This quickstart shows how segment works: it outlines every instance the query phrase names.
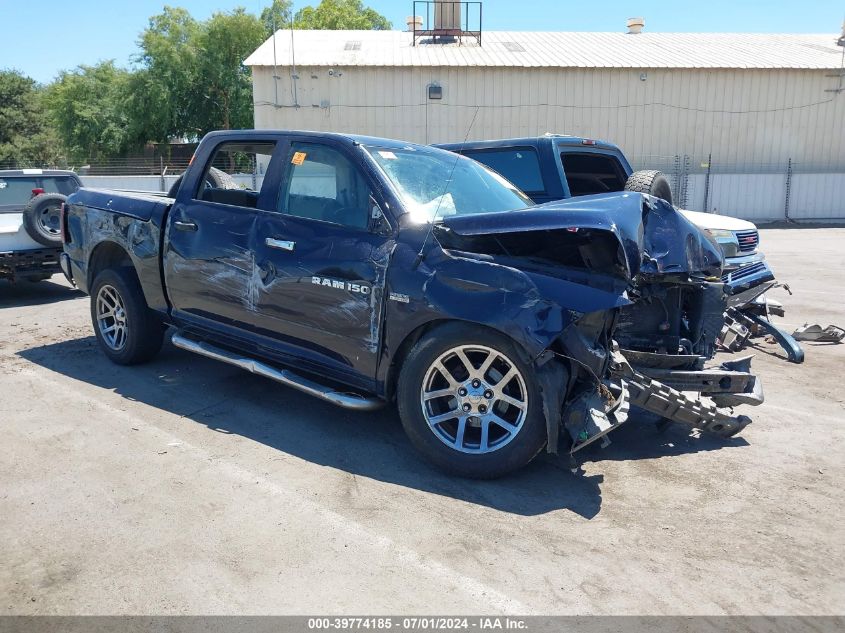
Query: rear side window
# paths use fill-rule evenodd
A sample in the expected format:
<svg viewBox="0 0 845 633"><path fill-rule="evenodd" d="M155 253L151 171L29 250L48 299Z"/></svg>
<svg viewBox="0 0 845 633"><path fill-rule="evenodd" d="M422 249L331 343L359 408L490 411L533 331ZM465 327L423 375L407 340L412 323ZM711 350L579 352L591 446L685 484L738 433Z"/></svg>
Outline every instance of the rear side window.
<svg viewBox="0 0 845 633"><path fill-rule="evenodd" d="M32 196L32 190L39 186L35 178L17 178L6 178L0 177L0 205L24 205L29 201Z"/></svg>
<svg viewBox="0 0 845 633"><path fill-rule="evenodd" d="M67 177L59 177L45 176L40 178L41 186L45 191L47 193L57 193L68 196L77 191L78 186L75 180Z"/></svg>
<svg viewBox="0 0 845 633"><path fill-rule="evenodd" d="M627 179L624 169L618 159L613 156L594 153L573 153L563 152L561 156L562 165L567 183L572 196L586 195L622 191Z"/></svg>
<svg viewBox="0 0 845 633"><path fill-rule="evenodd" d="M237 141L221 143L216 149L204 171L204 176L195 192L194 199L237 207L257 208L259 195L270 160L275 149L275 141L263 141L249 142Z"/></svg>
<svg viewBox="0 0 845 633"><path fill-rule="evenodd" d="M510 148L499 150L475 150L465 151L464 155L477 161L494 170L527 194L537 194L545 192L539 161L536 151L532 148Z"/></svg>

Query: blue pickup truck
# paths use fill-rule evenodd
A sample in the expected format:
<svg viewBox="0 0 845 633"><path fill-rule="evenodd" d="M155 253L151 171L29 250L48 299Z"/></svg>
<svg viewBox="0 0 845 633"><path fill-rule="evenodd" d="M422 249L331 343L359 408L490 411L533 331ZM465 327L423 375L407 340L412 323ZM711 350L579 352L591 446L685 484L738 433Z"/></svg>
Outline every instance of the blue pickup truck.
<svg viewBox="0 0 845 633"><path fill-rule="evenodd" d="M504 139L436 145L472 158L493 169L518 186L538 204L581 196L613 192L632 191L652 195L672 203L672 192L667 178L657 170L634 171L619 147L609 142L580 137L554 134L547 134L537 137ZM765 293L778 284L759 247L759 234L756 226L750 222L729 216L678 209L679 213L718 242L725 258L722 277L728 296L725 324L718 342L720 346L736 351L742 348L752 332L769 334L782 346L791 362L802 363L805 355L799 344L790 336L775 326L770 319L770 313L783 315L783 305L766 298Z"/></svg>
<svg viewBox="0 0 845 633"><path fill-rule="evenodd" d="M65 249L60 261L67 277L91 297L91 320L100 348L112 362L134 365L156 355L169 326L174 346L229 363L343 407L366 411L394 401L410 441L437 466L465 477L495 477L523 466L545 447L555 453L563 443L572 454L625 422L630 404L722 436L737 434L750 420L719 407L754 397L759 385L754 376L733 366L704 371L692 346L713 338L712 311L720 312L722 256L717 245L665 202L637 193L611 193L536 206L520 189L479 163L443 150L379 138L305 132L229 131L207 134L171 197L82 189L69 198L60 218ZM627 311L665 291L688 304L684 314L669 311L656 339L638 327ZM681 393L693 382L709 399L704 402ZM664 359L643 370L628 355ZM624 352L614 340L622 334L632 349Z"/></svg>
<svg viewBox="0 0 845 633"><path fill-rule="evenodd" d="M619 147L609 142L567 135L548 134L537 137L505 139L436 145L472 158L490 167L518 186L538 204L580 196L612 192L633 191L654 195L673 203L669 181L659 172L651 169L635 172ZM756 226L751 222L728 216L684 210L679 210L688 220L712 236L721 246L725 259L723 278L731 292L731 305L742 305L767 289L774 277L759 248L759 234Z"/></svg>

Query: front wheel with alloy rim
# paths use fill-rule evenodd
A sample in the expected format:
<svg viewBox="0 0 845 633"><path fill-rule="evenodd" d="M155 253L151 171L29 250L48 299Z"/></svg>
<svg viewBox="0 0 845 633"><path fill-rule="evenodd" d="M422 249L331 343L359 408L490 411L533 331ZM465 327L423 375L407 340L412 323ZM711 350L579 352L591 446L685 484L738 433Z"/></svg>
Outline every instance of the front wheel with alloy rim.
<svg viewBox="0 0 845 633"><path fill-rule="evenodd" d="M161 348L164 330L160 319L147 305L134 271L129 268L103 270L97 275L91 288L91 317L96 337L102 350L110 360L118 364L127 365L145 362L155 356Z"/></svg>
<svg viewBox="0 0 845 633"><path fill-rule="evenodd" d="M524 466L542 449L547 439L540 392L531 364L522 359L524 355L513 341L493 331L455 324L439 327L422 338L405 359L397 391L398 406L403 426L414 446L439 467L451 473L474 478L495 478Z"/></svg>

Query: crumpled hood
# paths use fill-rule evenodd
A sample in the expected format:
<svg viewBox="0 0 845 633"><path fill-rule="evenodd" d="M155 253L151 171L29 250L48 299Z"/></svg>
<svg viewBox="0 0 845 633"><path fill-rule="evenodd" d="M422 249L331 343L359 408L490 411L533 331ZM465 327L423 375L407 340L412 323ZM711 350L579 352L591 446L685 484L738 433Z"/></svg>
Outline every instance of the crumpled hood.
<svg viewBox="0 0 845 633"><path fill-rule="evenodd" d="M683 275L713 277L720 276L723 263L722 250L699 229L665 201L639 193L623 192L580 197L548 203L516 211L445 217L442 224L458 236L475 236L564 230L576 234L580 231L605 232L613 235L620 247L629 280L637 276Z"/></svg>

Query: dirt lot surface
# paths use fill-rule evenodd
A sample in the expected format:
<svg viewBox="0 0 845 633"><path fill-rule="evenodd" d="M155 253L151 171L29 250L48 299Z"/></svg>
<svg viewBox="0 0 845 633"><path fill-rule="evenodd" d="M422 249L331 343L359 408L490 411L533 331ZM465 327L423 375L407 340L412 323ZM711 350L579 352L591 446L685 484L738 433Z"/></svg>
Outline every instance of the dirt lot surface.
<svg viewBox="0 0 845 633"><path fill-rule="evenodd" d="M402 433L394 408L377 414L349 413L242 371L166 346L157 361L128 369L112 365L98 352L89 319L88 300L57 276L47 283L13 286L0 282L0 614L452 613L641 614L841 614L845 608L845 386L845 345L807 345L804 365L789 365L775 345L761 344L753 365L765 382L766 404L750 412L755 422L732 441L696 436L677 424L662 434L649 422L635 420L613 434L610 448L588 448L583 476L571 475L564 459L543 457L515 476L495 482L463 481L440 475L417 457ZM807 320L845 325L845 229L762 230L762 245L779 277L790 283L796 295L774 292L788 307L783 327L790 330Z"/></svg>

